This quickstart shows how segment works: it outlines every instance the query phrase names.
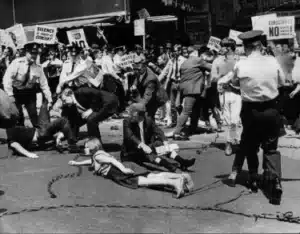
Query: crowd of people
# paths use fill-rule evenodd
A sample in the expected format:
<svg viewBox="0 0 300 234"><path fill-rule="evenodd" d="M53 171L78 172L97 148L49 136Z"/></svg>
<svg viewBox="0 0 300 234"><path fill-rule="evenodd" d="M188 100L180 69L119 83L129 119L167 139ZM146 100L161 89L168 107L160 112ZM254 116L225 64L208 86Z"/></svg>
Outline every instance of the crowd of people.
<svg viewBox="0 0 300 234"><path fill-rule="evenodd" d="M69 161L70 166L89 165L96 174L112 180L120 185L134 189L143 186L168 186L174 188L177 199L193 189L193 180L186 171L195 164L196 158L187 159L179 154L178 149L171 148L168 138L178 141L187 141L191 135L198 133L198 123L199 119L205 122L206 131L227 131L225 154L229 156L235 153L232 171L228 179L234 184L246 158L249 170L249 188L256 193L258 189L258 152L260 147L264 150L263 177L263 186L269 190L269 199L272 204L280 203L282 193L280 152L277 151L278 137L285 135L285 127L293 126L297 134L300 130L299 111L296 105L300 88L297 79L297 56L288 48L279 44L271 48L262 44L262 31L250 31L239 35L244 45L238 47L233 39L225 38L221 41L221 49L217 52L204 47L198 49L194 47L168 43L163 46L151 45L145 50L137 44L131 51L125 46L114 48L107 44L101 48L97 45L84 49L73 46L56 45L46 46L30 43L14 54L11 48L2 48L2 56L0 60L0 73L2 88L19 110L19 116L15 125L6 127L8 146L17 154L31 158L39 158L34 150L52 140L59 152L63 152L62 141L67 140L68 146L67 150L71 153L82 153L92 158L83 162ZM138 163L148 162L165 168L169 172L137 174L105 151L99 128L99 123L110 118L123 118L123 144L120 157L122 162L129 160ZM78 145L79 130L82 125L87 125L88 136L83 153ZM51 121L49 112L52 108L61 110L61 117ZM24 122L23 105L28 113L32 127L26 127ZM42 93L43 100L38 114L37 105L37 93ZM166 128L175 129L165 134L157 124L163 122ZM132 60L124 65L122 58L127 55L133 55ZM211 124L211 117L215 119L216 126ZM240 133L240 123L244 127Z"/></svg>

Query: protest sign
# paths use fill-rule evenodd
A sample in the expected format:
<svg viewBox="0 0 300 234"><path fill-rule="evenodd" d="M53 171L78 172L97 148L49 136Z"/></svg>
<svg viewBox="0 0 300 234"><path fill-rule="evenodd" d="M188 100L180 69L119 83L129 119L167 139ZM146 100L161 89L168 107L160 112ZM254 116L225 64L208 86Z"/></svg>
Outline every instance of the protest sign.
<svg viewBox="0 0 300 234"><path fill-rule="evenodd" d="M34 36L34 42L44 44L55 44L56 38L57 29L53 27L43 26L39 26L37 25L35 29Z"/></svg>
<svg viewBox="0 0 300 234"><path fill-rule="evenodd" d="M275 19L272 19L268 21L268 26L267 39L269 40L286 39L290 39L294 38L295 34L295 16L287 16L285 17L279 17Z"/></svg>
<svg viewBox="0 0 300 234"><path fill-rule="evenodd" d="M209 49L217 51L217 52L220 51L220 47L221 39L220 39L216 37L211 36L209 39L209 41L207 45L207 46Z"/></svg>
<svg viewBox="0 0 300 234"><path fill-rule="evenodd" d="M69 43L76 46L84 48L88 48L89 47L87 42L85 34L83 29L77 29L75 30L67 31L67 35L69 40Z"/></svg>
<svg viewBox="0 0 300 234"><path fill-rule="evenodd" d="M253 30L262 30L266 35L268 32L268 24L269 20L276 19L277 17L277 15L275 14L269 14L265 15L255 16L251 17L252 25Z"/></svg>
<svg viewBox="0 0 300 234"><path fill-rule="evenodd" d="M15 52L16 50L16 48L14 43L12 39L8 33L5 30L1 30L0 28L0 45L6 46L7 47L11 47Z"/></svg>
<svg viewBox="0 0 300 234"><path fill-rule="evenodd" d="M22 48L27 42L27 37L25 33L25 31L22 24L17 24L5 30L10 36L11 37L14 44L17 49Z"/></svg>
<svg viewBox="0 0 300 234"><path fill-rule="evenodd" d="M137 36L145 36L145 19L138 19L140 20L135 20L134 23L134 35Z"/></svg>
<svg viewBox="0 0 300 234"><path fill-rule="evenodd" d="M241 34L243 33L238 31L232 30L230 30L229 34L229 38L233 39L233 41L234 39L237 45L241 45L243 44L242 40L241 40L237 37Z"/></svg>
<svg viewBox="0 0 300 234"><path fill-rule="evenodd" d="M132 65L136 55L134 54L130 54L132 55L128 55L122 56L121 61L121 62L117 64L119 66L124 68L129 67Z"/></svg>

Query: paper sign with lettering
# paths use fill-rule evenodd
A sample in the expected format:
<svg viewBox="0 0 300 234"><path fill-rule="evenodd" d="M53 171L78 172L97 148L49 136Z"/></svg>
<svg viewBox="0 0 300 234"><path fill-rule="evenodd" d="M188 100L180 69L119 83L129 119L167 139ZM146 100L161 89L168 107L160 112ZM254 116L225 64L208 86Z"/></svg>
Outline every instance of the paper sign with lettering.
<svg viewBox="0 0 300 234"><path fill-rule="evenodd" d="M4 30L1 30L0 28L0 45L6 46L7 47L11 47L15 52L16 50L16 48L14 43L10 35Z"/></svg>
<svg viewBox="0 0 300 234"><path fill-rule="evenodd" d="M37 25L35 29L34 36L34 42L44 44L55 44L56 38L57 29L53 27L43 26L39 26Z"/></svg>
<svg viewBox="0 0 300 234"><path fill-rule="evenodd" d="M135 20L134 23L134 35L137 36L144 36L145 34L145 19L138 19L140 20Z"/></svg>
<svg viewBox="0 0 300 234"><path fill-rule="evenodd" d="M290 39L294 38L295 34L295 16L287 16L285 17L280 17L268 21L268 26L267 39L269 40L286 39Z"/></svg>
<svg viewBox="0 0 300 234"><path fill-rule="evenodd" d="M268 30L268 24L269 20L276 19L277 17L277 15L275 14L269 14L265 15L255 16L251 17L252 25L253 30L260 30L264 31L264 34L267 34Z"/></svg>
<svg viewBox="0 0 300 234"><path fill-rule="evenodd" d="M26 43L27 45L27 37L25 33L25 31L22 24L18 24L5 30L11 37L14 44L17 49L22 48Z"/></svg>
<svg viewBox="0 0 300 234"><path fill-rule="evenodd" d="M130 54L132 55L127 55L123 56L122 55L121 62L116 65L120 66L124 68L129 67L133 64L133 63L136 55L134 54Z"/></svg>
<svg viewBox="0 0 300 234"><path fill-rule="evenodd" d="M232 30L230 30L229 34L229 38L233 39L233 41L234 39L237 45L241 45L243 44L242 40L241 40L237 37L241 34L243 33L238 31Z"/></svg>
<svg viewBox="0 0 300 234"><path fill-rule="evenodd" d="M77 30L73 30L67 31L67 34L69 41L70 44L83 48L87 48L89 47L87 42L85 34L83 29L75 29Z"/></svg>
<svg viewBox="0 0 300 234"><path fill-rule="evenodd" d="M221 47L220 48L221 39L220 39L216 37L211 36L207 45L207 46L209 49L217 51L217 52L220 51Z"/></svg>

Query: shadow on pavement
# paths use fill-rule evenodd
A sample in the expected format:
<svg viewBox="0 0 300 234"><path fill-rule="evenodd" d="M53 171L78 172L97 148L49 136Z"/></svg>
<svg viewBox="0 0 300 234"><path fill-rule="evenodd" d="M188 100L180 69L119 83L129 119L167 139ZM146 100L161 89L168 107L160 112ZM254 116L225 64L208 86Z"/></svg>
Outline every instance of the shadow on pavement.
<svg viewBox="0 0 300 234"><path fill-rule="evenodd" d="M2 196L6 193L4 191L0 190L0 196Z"/></svg>

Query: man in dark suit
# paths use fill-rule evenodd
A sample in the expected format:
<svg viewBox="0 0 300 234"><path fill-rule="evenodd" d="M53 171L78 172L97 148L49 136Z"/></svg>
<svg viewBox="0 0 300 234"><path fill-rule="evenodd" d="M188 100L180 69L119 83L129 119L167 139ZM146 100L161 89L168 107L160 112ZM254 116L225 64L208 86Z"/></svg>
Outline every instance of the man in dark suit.
<svg viewBox="0 0 300 234"><path fill-rule="evenodd" d="M150 162L164 167L170 171L175 172L177 168L177 164L169 162L166 160L158 156L155 152L155 148L164 145L168 145L168 141L163 132L160 128L156 126L155 122L150 118L145 116L146 109L143 103L136 103L130 106L130 117L124 119L123 126L123 143L121 155L121 159L123 162L125 158L134 160L132 161L146 162ZM170 158L174 160L180 164L181 170L185 170L195 164L195 158L189 160L181 158L175 151L169 153Z"/></svg>
<svg viewBox="0 0 300 234"><path fill-rule="evenodd" d="M99 128L99 123L105 120L116 113L118 108L118 98L113 94L102 90L98 90L94 88L86 87L82 87L73 92L70 88L66 88L62 93L61 97L64 107L62 112L62 116L66 117L69 121L71 125L74 134L78 137L79 129L82 125L87 124L88 133L89 137L95 137L101 139Z"/></svg>
<svg viewBox="0 0 300 234"><path fill-rule="evenodd" d="M191 131L197 128L199 116L200 116L199 106L203 99L202 94L204 90L205 84L205 80L204 71L210 71L212 65L205 61L206 58L198 57L197 52L193 47L189 47L188 50L189 54L189 58L183 63L180 70L181 76L180 85L180 89L184 98L184 107L182 112L178 118L177 123L176 129L172 135L175 140L188 140L188 137L182 132L183 128L189 117L191 117L191 123L190 127Z"/></svg>
<svg viewBox="0 0 300 234"><path fill-rule="evenodd" d="M134 69L137 76L135 81L131 89L134 102L138 102L143 103L146 107L147 116L148 116L154 120L154 118L158 108L165 104L168 99L167 93L166 92L161 85L157 77L152 70L147 67L144 60L140 57L136 57L134 61Z"/></svg>

